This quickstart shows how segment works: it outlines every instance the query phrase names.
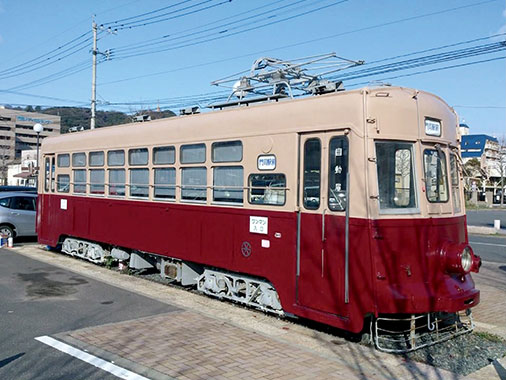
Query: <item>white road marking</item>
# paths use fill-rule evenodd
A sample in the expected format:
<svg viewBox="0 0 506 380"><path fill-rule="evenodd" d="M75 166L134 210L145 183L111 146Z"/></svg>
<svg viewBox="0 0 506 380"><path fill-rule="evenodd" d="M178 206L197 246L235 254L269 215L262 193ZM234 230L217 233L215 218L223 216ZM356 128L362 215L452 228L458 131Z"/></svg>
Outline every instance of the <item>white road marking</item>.
<svg viewBox="0 0 506 380"><path fill-rule="evenodd" d="M47 336L41 336L34 339L58 350L90 364L105 371L110 373L119 378L127 380L149 380L149 379L104 360L90 354Z"/></svg>
<svg viewBox="0 0 506 380"><path fill-rule="evenodd" d="M501 247L506 247L506 245L502 244L487 243L477 242L473 242L471 241L468 243L472 244L485 245Z"/></svg>

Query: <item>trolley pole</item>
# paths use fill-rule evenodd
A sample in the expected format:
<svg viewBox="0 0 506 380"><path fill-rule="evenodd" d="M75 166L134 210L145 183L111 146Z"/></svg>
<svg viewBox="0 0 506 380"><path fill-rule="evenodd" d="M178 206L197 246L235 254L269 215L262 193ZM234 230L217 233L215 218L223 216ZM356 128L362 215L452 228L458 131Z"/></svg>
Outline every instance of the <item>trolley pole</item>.
<svg viewBox="0 0 506 380"><path fill-rule="evenodd" d="M98 54L97 47L97 25L94 19L92 23L93 39L92 62L92 84L91 107L91 116L90 129L94 129L96 121L96 76L97 54Z"/></svg>

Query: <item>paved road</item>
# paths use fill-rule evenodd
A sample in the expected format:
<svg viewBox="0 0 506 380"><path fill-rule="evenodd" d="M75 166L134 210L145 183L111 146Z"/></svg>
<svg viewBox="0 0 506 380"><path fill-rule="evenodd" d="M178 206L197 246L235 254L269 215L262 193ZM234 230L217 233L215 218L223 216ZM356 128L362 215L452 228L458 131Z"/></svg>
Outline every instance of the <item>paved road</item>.
<svg viewBox="0 0 506 380"><path fill-rule="evenodd" d="M467 219L468 225L479 226L494 227L494 220L497 219L501 220L501 228L506 229L506 209L501 210L495 209L486 209L474 210L466 209Z"/></svg>
<svg viewBox="0 0 506 380"><path fill-rule="evenodd" d="M506 236L502 235L498 236L490 235L478 235L470 234L468 238L473 251L481 257L483 261L498 263L502 263L506 264Z"/></svg>
<svg viewBox="0 0 506 380"><path fill-rule="evenodd" d="M83 379L98 380L118 379L108 373L54 349L35 340L34 338L87 327L122 321L174 311L175 307L113 287L77 274L33 260L4 249L0 250L0 379L5 380Z"/></svg>

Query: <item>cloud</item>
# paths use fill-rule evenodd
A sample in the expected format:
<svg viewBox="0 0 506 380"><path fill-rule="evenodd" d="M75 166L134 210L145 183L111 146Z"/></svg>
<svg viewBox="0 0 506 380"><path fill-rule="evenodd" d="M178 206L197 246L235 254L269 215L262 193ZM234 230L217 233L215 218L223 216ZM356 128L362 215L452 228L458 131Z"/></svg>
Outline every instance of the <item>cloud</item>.
<svg viewBox="0 0 506 380"><path fill-rule="evenodd" d="M505 19L505 24L498 30L497 34L506 33L506 21ZM503 15L506 20L506 8L503 12Z"/></svg>

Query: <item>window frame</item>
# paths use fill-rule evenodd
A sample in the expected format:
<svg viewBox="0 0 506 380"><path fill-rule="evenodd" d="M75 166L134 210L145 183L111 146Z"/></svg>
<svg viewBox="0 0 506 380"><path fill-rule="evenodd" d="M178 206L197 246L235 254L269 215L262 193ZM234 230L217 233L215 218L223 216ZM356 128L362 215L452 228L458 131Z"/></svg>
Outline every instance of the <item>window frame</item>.
<svg viewBox="0 0 506 380"><path fill-rule="evenodd" d="M242 162L244 155L244 148L243 144L241 140L231 140L229 141L225 141L213 142L211 145L211 162L219 164L224 163L222 164L229 163L237 163ZM216 160L215 157L215 151L214 151L216 146L223 145L231 144L233 143L239 143L240 149L240 158L237 160Z"/></svg>
<svg viewBox="0 0 506 380"><path fill-rule="evenodd" d="M332 151L330 150L332 141L338 139L344 141L346 144L346 176L344 177L346 181L346 188L344 191L345 194L349 195L349 188L350 184L349 177L350 159L349 148L350 150L349 139L344 135L334 135L329 138L328 143L328 153L327 160L328 158L327 175L327 206L330 212L346 212L346 206L342 209L334 209L330 202L331 198L331 175L333 174L331 171L331 157ZM347 199L345 201L345 205L349 203Z"/></svg>
<svg viewBox="0 0 506 380"><path fill-rule="evenodd" d="M244 204L244 167L241 165L222 165L218 166L212 166L213 173L212 174L213 178L212 193L212 197L211 201L216 204L220 204L235 205L240 206ZM216 173L222 169L239 169L242 171L241 180L241 185L235 187L232 185L229 186L225 185L215 185L216 181ZM233 192L240 192L241 194L240 200L234 201L220 200L215 200L215 191L226 191L230 190Z"/></svg>
<svg viewBox="0 0 506 380"><path fill-rule="evenodd" d="M415 207L406 207L402 206L381 208L380 198L378 198L378 206L379 214L389 215L410 214L420 214L420 200L418 180L416 152L418 151L416 142L404 140L375 140L374 145L376 161L376 175L377 179L376 183L379 197L381 196L380 187L380 180L378 172L379 164L377 144L395 144L410 145L410 151L411 155L410 159L411 167L413 194ZM395 176L395 169L394 174Z"/></svg>
<svg viewBox="0 0 506 380"><path fill-rule="evenodd" d="M157 146L152 148L152 162L153 166L158 165L175 165L176 161L176 147L173 145L169 145L165 146ZM155 158L155 155L158 150L164 150L162 149L171 150L172 150L174 154L174 158L173 162L157 162Z"/></svg>
<svg viewBox="0 0 506 380"><path fill-rule="evenodd" d="M434 204L446 204L449 202L450 198L448 163L447 159L446 154L442 149L439 150L434 147L428 148L430 147L424 147L423 152L423 171L425 187L426 198L429 203ZM429 197L429 194L427 182L427 170L425 158L427 151L436 152L441 163L440 167L444 168L445 180L445 184L447 199L444 201L439 200L431 201ZM440 153L442 153L443 159L444 157L444 162L442 162ZM439 194L439 199L440 197L440 191Z"/></svg>
<svg viewBox="0 0 506 380"><path fill-rule="evenodd" d="M265 206L275 206L282 207L286 205L287 199L287 193L288 189L287 184L287 177L285 173L281 172L281 173L277 172L273 173L274 172L260 172L256 173L250 173L248 176L247 189L248 187L248 203L252 205ZM251 185L251 177L256 175L269 176L276 175L283 176L285 186L275 189L278 190L283 190L284 199L283 203L259 203L251 201L251 192L254 188L263 189L265 190L270 188L268 187L261 187L255 186L255 187Z"/></svg>
<svg viewBox="0 0 506 380"><path fill-rule="evenodd" d="M322 166L323 162L322 157L322 152L323 152L321 139L317 137L312 137L305 140L303 149L304 159L303 171L302 188L302 199L303 207L307 210L314 211L319 209L321 205L322 193L321 195L322 189ZM318 142L319 148L319 162L318 185L318 202L316 207L308 205L306 202L306 180L308 177L306 171L306 165L308 161L306 153L306 149L308 142Z"/></svg>

